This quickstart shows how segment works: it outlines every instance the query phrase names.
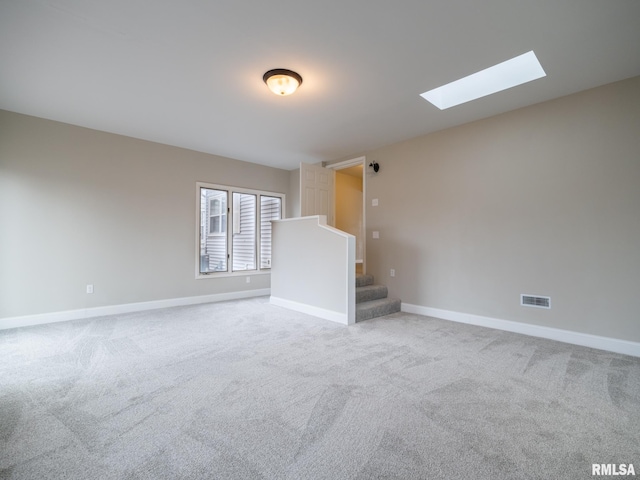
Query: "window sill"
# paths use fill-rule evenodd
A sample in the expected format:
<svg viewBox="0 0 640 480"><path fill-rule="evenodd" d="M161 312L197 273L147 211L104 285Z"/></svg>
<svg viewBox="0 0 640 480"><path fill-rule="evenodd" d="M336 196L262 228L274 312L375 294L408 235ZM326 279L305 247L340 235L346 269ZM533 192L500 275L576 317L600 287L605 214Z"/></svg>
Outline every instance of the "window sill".
<svg viewBox="0 0 640 480"><path fill-rule="evenodd" d="M244 271L224 272L212 272L207 274L203 274L199 272L196 275L196 280L216 278L240 277L245 276L270 275L271 271L269 268L264 270L248 270Z"/></svg>

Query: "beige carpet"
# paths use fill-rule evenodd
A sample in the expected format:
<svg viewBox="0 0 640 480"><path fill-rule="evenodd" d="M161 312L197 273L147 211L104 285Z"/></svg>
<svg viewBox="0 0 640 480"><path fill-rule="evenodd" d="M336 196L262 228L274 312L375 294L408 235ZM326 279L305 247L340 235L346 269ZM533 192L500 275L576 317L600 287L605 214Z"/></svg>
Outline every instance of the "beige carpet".
<svg viewBox="0 0 640 480"><path fill-rule="evenodd" d="M487 329L401 313L345 327L268 304L266 297L248 300L153 311L10 330L0 331L0 479L580 479L591 478L592 463L632 463L640 475L640 359Z"/></svg>

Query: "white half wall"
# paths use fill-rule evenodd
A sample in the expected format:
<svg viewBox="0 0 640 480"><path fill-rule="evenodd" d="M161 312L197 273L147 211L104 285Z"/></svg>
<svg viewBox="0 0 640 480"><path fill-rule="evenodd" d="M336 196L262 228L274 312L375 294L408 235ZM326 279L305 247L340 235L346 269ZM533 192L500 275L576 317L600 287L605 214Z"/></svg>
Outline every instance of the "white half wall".
<svg viewBox="0 0 640 480"><path fill-rule="evenodd" d="M326 225L326 215L314 216L273 221L272 238L271 303L347 325L355 323L355 237L351 235Z"/></svg>

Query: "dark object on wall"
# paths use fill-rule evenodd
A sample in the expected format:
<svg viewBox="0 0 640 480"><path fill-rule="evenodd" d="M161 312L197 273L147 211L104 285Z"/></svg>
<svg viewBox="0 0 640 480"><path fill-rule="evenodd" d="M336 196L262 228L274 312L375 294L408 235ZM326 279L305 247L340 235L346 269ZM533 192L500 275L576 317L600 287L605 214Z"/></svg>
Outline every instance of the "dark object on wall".
<svg viewBox="0 0 640 480"><path fill-rule="evenodd" d="M373 162L369 164L369 167L373 168L373 169L376 174L379 170L379 164L377 162Z"/></svg>

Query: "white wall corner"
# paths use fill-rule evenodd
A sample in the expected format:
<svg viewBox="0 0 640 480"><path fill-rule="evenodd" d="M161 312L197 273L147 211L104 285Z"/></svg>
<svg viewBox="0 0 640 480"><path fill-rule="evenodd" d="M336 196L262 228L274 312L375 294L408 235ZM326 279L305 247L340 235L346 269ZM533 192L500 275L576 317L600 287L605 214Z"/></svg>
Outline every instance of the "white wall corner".
<svg viewBox="0 0 640 480"><path fill-rule="evenodd" d="M452 311L410 304L402 303L401 308L403 312L410 313L489 328L558 341L632 356L640 357L640 343L623 340L542 326L511 321Z"/></svg>

